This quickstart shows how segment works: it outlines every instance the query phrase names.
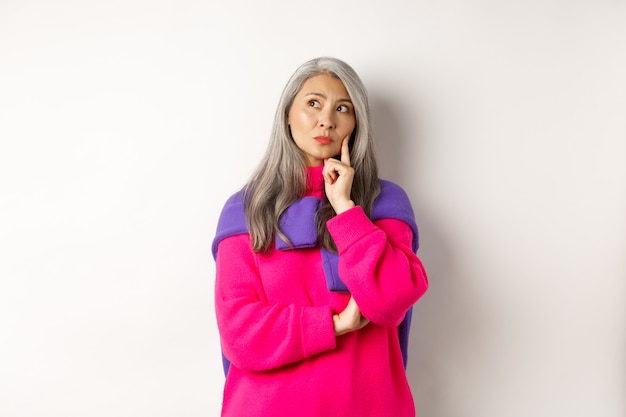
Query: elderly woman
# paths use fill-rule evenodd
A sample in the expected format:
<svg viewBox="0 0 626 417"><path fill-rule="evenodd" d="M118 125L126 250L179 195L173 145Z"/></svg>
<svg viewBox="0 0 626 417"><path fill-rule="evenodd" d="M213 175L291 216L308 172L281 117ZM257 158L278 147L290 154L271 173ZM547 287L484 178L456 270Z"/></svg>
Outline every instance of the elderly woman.
<svg viewBox="0 0 626 417"><path fill-rule="evenodd" d="M348 64L333 58L318 58L301 65L289 80L280 99L267 151L248 183L225 203L212 248L216 261L215 301L226 375L222 416L408 417L416 414L405 372L408 337L412 305L425 293L428 283L425 271L417 255L417 229L409 200L401 187L378 178L372 140L367 92L355 71Z"/></svg>

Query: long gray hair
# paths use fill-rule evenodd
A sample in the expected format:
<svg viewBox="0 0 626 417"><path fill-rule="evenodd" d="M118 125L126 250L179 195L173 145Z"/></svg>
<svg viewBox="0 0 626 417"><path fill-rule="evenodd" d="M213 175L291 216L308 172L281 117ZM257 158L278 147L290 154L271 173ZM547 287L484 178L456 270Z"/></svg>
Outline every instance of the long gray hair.
<svg viewBox="0 0 626 417"><path fill-rule="evenodd" d="M367 92L357 73L347 63L335 58L321 57L309 61L300 66L291 77L284 88L276 111L272 130L268 147L260 163L244 188L244 193L246 220L255 252L268 251L273 245L274 233L288 243L288 239L278 228L279 218L292 203L304 195L306 188L306 159L304 154L298 147L290 135L288 123L288 115L294 99L305 81L316 75L328 74L340 80L344 85L354 106L356 125L349 143L351 164L355 172L350 198L370 216L374 200L380 192L380 186L377 175L377 167L374 151ZM316 219L320 245L336 253L336 246L326 227L326 222L336 214L325 195L324 204L317 212Z"/></svg>

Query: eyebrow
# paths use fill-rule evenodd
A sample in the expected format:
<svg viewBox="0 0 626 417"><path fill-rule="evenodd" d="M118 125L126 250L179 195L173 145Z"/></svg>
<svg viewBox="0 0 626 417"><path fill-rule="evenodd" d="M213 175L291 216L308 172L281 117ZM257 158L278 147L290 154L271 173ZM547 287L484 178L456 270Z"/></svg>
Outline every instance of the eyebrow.
<svg viewBox="0 0 626 417"><path fill-rule="evenodd" d="M304 95L306 96L313 95L318 96L324 99L328 99L327 98L323 93L315 92L310 92ZM351 99L349 98L341 98L337 101L340 102L347 102L352 103Z"/></svg>

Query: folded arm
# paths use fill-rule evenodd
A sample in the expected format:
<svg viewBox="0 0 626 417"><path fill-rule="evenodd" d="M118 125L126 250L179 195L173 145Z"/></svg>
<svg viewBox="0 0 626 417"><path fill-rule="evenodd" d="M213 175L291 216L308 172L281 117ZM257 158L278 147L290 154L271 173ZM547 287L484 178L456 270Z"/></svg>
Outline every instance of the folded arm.
<svg viewBox="0 0 626 417"><path fill-rule="evenodd" d="M327 222L327 226L338 248L339 254L339 275L349 289L364 317L379 325L398 326L408 310L427 290L428 280L423 265L412 249L413 232L407 224L398 219L382 219L372 222L365 214L361 207L357 206L338 215Z"/></svg>
<svg viewBox="0 0 626 417"><path fill-rule="evenodd" d="M234 365L240 368L257 371L272 369L301 360L324 351L334 349L336 345L331 308L327 306L303 306L291 304L270 304L266 299L257 266L255 256L251 249L250 239L248 235L237 235L222 240L219 245L216 263L216 279L215 300L217 320L224 354Z"/></svg>

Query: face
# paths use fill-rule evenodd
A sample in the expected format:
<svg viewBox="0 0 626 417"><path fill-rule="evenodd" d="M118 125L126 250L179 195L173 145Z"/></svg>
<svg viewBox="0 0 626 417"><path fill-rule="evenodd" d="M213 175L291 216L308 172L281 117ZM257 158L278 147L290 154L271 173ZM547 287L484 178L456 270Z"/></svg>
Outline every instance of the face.
<svg viewBox="0 0 626 417"><path fill-rule="evenodd" d="M302 87L295 97L288 114L288 121L292 136L296 144L305 154L309 166L323 166L324 160L339 154L342 141L345 137L350 137L356 126L356 120L353 106L348 93L341 81L327 74L320 74L310 78L303 83Z"/></svg>

